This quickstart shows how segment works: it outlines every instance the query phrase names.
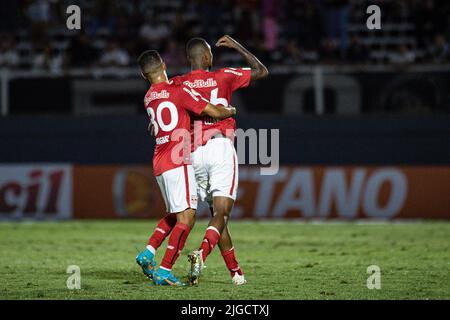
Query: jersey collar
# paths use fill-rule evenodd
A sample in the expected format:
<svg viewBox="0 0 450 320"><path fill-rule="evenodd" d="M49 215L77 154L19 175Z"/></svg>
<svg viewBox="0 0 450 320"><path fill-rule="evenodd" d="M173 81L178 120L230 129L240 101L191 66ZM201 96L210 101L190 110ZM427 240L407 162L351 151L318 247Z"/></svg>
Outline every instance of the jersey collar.
<svg viewBox="0 0 450 320"><path fill-rule="evenodd" d="M153 89L157 89L168 85L171 83L164 82L160 82L162 83L153 84L152 83L150 88Z"/></svg>

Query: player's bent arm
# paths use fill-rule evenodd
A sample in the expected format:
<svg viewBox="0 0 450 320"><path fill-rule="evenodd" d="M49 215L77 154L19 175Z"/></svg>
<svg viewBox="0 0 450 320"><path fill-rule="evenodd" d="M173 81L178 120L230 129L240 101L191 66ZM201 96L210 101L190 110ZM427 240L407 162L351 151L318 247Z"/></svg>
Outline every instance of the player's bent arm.
<svg viewBox="0 0 450 320"><path fill-rule="evenodd" d="M250 67L252 71L251 72L251 80L258 80L264 78L268 76L269 72L266 66L262 63L251 53L237 41L228 35L224 35L226 36L221 37L216 44L217 47L223 46L237 50L246 62Z"/></svg>
<svg viewBox="0 0 450 320"><path fill-rule="evenodd" d="M236 110L234 107L230 106L228 108L222 107L224 106L219 106L208 103L201 114L203 116L209 116L216 119L220 120L228 118L233 116L236 114Z"/></svg>

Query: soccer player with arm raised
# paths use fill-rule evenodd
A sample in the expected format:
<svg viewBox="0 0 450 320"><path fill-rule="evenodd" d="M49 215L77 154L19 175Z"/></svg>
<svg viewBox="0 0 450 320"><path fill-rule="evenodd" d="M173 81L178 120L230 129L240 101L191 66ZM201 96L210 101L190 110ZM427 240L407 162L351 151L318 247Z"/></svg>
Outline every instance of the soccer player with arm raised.
<svg viewBox="0 0 450 320"><path fill-rule="evenodd" d="M205 117L196 117L194 132L201 131L201 138L194 141L195 150L192 155L192 159L201 200L208 202L212 216L199 249L188 256L191 263L191 271L189 276L191 284L196 284L203 268L203 263L214 247L218 244L225 263L235 285L246 284L245 276L237 261L235 251L227 225L237 194L238 182L238 161L233 142L235 135L236 124L235 119L231 118L220 121ZM171 79L176 83L184 84L197 91L213 103L222 105L226 107L230 104L232 93L238 89L247 87L251 82L267 77L269 71L256 57L230 36L226 35L217 40L216 47L225 47L237 50L250 68L224 68L211 72L213 57L210 46L203 38L193 38L187 43L186 50L188 60L191 66L191 72Z"/></svg>

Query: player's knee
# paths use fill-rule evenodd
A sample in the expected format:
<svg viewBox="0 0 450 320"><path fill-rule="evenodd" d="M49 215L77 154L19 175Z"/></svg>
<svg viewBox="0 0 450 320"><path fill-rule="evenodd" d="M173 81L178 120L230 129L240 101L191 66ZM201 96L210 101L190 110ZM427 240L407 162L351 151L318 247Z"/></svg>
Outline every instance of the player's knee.
<svg viewBox="0 0 450 320"><path fill-rule="evenodd" d="M194 227L196 218L195 212L196 211L192 209L188 209L184 211L177 214L177 221L181 223L189 225L189 227L192 229Z"/></svg>
<svg viewBox="0 0 450 320"><path fill-rule="evenodd" d="M221 202L219 205L215 206L214 211L215 215L219 215L223 216L227 219L229 218L233 205L229 203L225 202Z"/></svg>
<svg viewBox="0 0 450 320"><path fill-rule="evenodd" d="M189 223L187 223L189 226L191 230L194 226L196 221L195 214L194 216L190 218Z"/></svg>

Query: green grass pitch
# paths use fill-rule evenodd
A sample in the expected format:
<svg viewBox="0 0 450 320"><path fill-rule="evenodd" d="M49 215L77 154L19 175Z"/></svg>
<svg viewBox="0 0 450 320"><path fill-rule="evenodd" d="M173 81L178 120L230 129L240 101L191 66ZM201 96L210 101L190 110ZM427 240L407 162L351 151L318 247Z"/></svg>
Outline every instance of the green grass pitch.
<svg viewBox="0 0 450 320"><path fill-rule="evenodd" d="M138 250L145 246L149 235L155 226L155 221L73 221L69 222L0 223L0 298L5 299L254 299L450 299L450 222L402 223L320 223L231 221L230 226L238 258L248 280L248 284L240 287L233 286L217 247L206 262L207 267L198 287L175 288L154 286L142 275L134 260ZM186 256L188 252L198 246L206 226L206 222L198 222L189 239L174 269L174 273L181 277L185 275L189 267ZM81 290L68 290L66 268L70 265L79 265L81 272ZM366 282L368 277L367 270L368 265L378 265L381 269L381 289L367 289ZM157 262L161 260L165 247L164 243L157 255Z"/></svg>

